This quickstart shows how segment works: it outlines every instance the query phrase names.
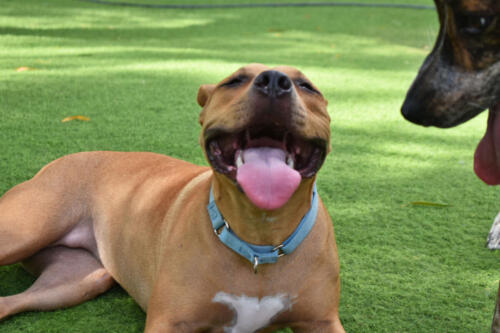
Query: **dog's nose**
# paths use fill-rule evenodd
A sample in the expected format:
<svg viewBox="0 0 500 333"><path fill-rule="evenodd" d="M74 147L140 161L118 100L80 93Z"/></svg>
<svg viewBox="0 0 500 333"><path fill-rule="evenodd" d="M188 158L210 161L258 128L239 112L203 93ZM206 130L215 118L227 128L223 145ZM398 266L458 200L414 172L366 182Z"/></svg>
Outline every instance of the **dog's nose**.
<svg viewBox="0 0 500 333"><path fill-rule="evenodd" d="M429 115L425 112L424 108L420 102L412 98L407 97L403 104L401 108L401 113L405 119L418 125L427 126L431 125L431 120L429 119Z"/></svg>
<svg viewBox="0 0 500 333"><path fill-rule="evenodd" d="M254 82L254 87L260 92L267 96L272 97L281 97L290 94L292 91L293 87L291 79L285 74L281 72L273 70L269 70L261 73L257 77Z"/></svg>

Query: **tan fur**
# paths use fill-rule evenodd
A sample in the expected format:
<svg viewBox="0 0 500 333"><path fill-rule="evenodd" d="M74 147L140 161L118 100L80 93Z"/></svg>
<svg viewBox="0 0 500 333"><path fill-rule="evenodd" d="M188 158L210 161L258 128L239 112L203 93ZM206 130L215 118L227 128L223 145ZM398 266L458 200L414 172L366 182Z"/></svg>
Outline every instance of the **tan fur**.
<svg viewBox="0 0 500 333"><path fill-rule="evenodd" d="M166 156L150 153L88 152L66 156L51 163L30 180L10 190L0 200L0 266L24 260L28 268L45 279L36 282L44 294L34 291L29 299L38 299L49 294L55 300L42 309L48 309L77 304L88 299L75 292L84 290L80 283L88 276L86 287L94 290L92 297L111 287L109 275L122 286L147 313L146 332L220 332L231 323L234 314L226 305L212 302L217 292L261 298L268 295L286 294L294 298L292 309L279 315L266 331L287 325L295 327L295 332L344 332L338 316L340 293L339 264L332 222L322 202L314 229L296 251L275 263L260 266L258 274L254 274L251 263L223 245L215 235L206 208L209 198L209 190L212 185L217 204L235 232L245 240L257 244L278 244L289 236L309 208L314 178L303 179L298 189L284 206L274 211L265 212L255 207L227 176L213 171L209 167L198 166ZM204 107L200 119L202 126L201 144L205 148L204 133L214 127L233 129L246 127L251 108L247 107L252 100L249 84L229 91L213 85L201 86L197 101ZM329 142L330 129L326 103L321 95L307 94L294 86L294 105L290 111L296 113L297 131L306 138L320 137ZM0 297L0 318L28 309L37 309L36 302L26 307L27 294L20 294L8 299ZM240 69L253 79L268 67L254 64ZM72 273L66 268L47 264L60 262L61 258L80 269ZM280 67L293 80L305 77L294 68ZM62 282L55 278L65 273L69 277Z"/></svg>

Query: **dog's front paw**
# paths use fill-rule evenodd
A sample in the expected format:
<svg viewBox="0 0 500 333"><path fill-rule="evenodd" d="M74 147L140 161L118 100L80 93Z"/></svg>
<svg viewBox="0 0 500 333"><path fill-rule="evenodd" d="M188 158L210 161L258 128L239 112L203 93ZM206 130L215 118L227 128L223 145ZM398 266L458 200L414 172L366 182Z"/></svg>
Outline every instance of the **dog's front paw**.
<svg viewBox="0 0 500 333"><path fill-rule="evenodd" d="M491 250L495 250L500 249L500 212L496 217L492 225L489 233L487 238L487 242L486 244L487 248Z"/></svg>

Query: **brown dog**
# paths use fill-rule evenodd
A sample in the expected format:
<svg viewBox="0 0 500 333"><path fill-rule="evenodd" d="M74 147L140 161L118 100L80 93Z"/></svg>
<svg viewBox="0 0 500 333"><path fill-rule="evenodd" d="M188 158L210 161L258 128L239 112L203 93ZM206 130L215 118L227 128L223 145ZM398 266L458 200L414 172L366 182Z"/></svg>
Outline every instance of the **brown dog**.
<svg viewBox="0 0 500 333"><path fill-rule="evenodd" d="M296 332L344 332L338 314L340 293L339 264L331 219L315 191L316 174L329 150L330 124L326 101L316 87L298 70L288 67L268 68L262 65L253 64L240 69L217 85L202 85L197 100L203 108L200 117L202 132L200 141L212 168L199 166L153 153L90 152L65 156L45 166L34 178L11 189L0 200L0 266L22 261L28 270L39 276L33 286L21 294L0 298L0 319L22 311L55 309L79 304L107 290L116 280L147 313L146 332L267 332L289 325Z"/></svg>

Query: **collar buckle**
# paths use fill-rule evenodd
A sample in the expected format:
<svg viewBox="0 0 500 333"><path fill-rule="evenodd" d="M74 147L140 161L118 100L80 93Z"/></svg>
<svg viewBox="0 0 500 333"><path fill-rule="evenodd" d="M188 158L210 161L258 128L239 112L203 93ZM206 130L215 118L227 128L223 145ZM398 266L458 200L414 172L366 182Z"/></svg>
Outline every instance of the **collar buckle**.
<svg viewBox="0 0 500 333"><path fill-rule="evenodd" d="M229 232L230 228L229 225L225 219L223 219L224 224L218 228L215 228L213 229L217 237L218 236L223 232L224 228L228 230Z"/></svg>
<svg viewBox="0 0 500 333"><path fill-rule="evenodd" d="M281 257L287 254L284 252L283 251L284 244L283 243L279 245L274 247L272 250L273 252L278 251L278 257Z"/></svg>

